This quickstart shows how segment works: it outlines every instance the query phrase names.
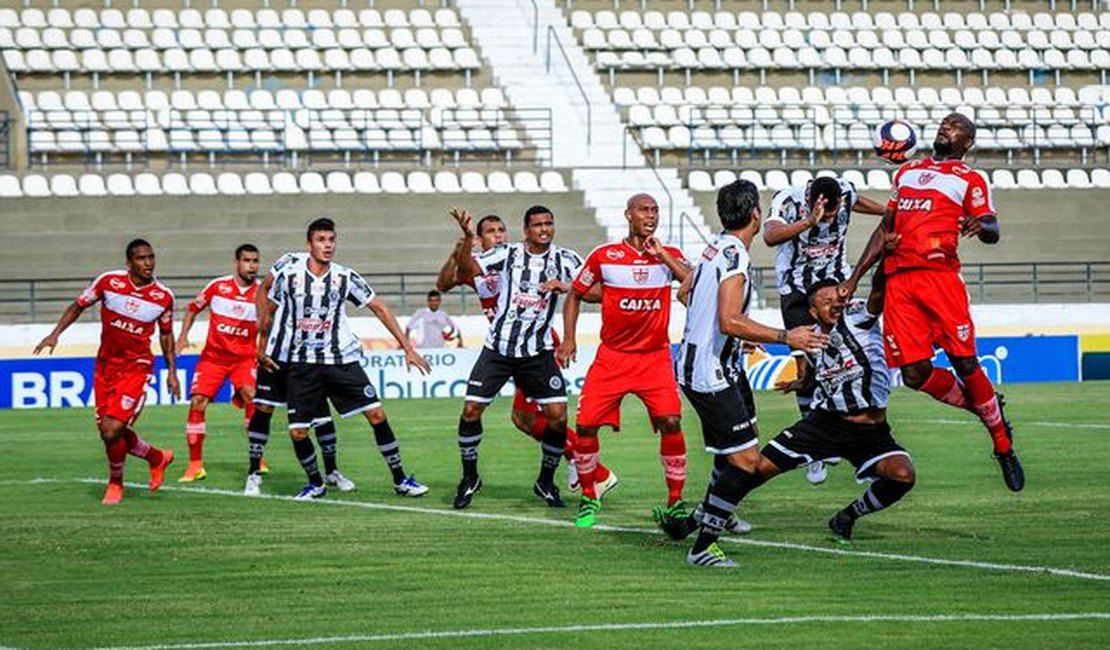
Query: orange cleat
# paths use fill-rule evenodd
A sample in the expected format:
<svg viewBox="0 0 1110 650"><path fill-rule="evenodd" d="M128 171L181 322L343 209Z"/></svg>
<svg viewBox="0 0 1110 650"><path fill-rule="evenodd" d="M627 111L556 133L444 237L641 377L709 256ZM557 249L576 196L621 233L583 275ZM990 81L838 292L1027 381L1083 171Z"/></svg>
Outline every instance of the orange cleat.
<svg viewBox="0 0 1110 650"><path fill-rule="evenodd" d="M162 450L162 462L156 465L152 464L150 467L150 475L149 490L153 492L158 490L164 482L164 474L167 467L173 462L174 458L173 449Z"/></svg>
<svg viewBox="0 0 1110 650"><path fill-rule="evenodd" d="M263 457L260 461L260 467L258 473L264 475L270 474L270 469L267 462Z"/></svg>
<svg viewBox="0 0 1110 650"><path fill-rule="evenodd" d="M108 483L107 488L102 500L102 504L107 505L117 505L121 503L123 497L124 491L123 485L118 483Z"/></svg>
<svg viewBox="0 0 1110 650"><path fill-rule="evenodd" d="M177 480L181 483L186 483L205 480L207 476L207 473L201 461L191 461L182 477Z"/></svg>

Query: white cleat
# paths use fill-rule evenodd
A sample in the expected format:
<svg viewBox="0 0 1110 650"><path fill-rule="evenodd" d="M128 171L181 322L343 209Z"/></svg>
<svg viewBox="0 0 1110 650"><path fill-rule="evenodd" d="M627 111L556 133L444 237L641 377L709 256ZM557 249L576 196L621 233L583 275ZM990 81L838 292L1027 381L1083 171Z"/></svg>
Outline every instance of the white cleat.
<svg viewBox="0 0 1110 650"><path fill-rule="evenodd" d="M720 549L718 545L714 542L707 547L704 551L696 554L691 550L686 557L687 564L697 566L719 568L734 568L738 566L736 562L732 560Z"/></svg>
<svg viewBox="0 0 1110 650"><path fill-rule="evenodd" d="M400 483L394 485L396 495L411 497L419 497L425 494L429 491L428 487L420 483L412 476L408 476Z"/></svg>
<svg viewBox="0 0 1110 650"><path fill-rule="evenodd" d="M575 462L572 460L567 463L567 480L568 490L572 492L578 492L581 488L578 473Z"/></svg>
<svg viewBox="0 0 1110 650"><path fill-rule="evenodd" d="M341 492L350 492L356 490L356 484L341 474L338 470L334 470L334 471L324 476L325 483L326 485L335 487Z"/></svg>
<svg viewBox="0 0 1110 650"><path fill-rule="evenodd" d="M254 497L258 497L262 495L261 489L262 477L260 474L252 473L247 477L244 489L244 495Z"/></svg>
<svg viewBox="0 0 1110 650"><path fill-rule="evenodd" d="M821 461L815 461L807 466L806 479L810 484L817 485L824 482L827 478L827 471L825 462Z"/></svg>
<svg viewBox="0 0 1110 650"><path fill-rule="evenodd" d="M606 480L596 483L595 488L599 500L619 485L619 480L616 474L610 470L610 475Z"/></svg>

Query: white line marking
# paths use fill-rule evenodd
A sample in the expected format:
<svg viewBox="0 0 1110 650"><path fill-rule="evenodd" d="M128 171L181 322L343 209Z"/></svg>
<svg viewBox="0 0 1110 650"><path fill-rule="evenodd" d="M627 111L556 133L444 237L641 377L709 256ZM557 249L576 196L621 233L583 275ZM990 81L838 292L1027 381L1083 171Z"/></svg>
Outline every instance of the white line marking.
<svg viewBox="0 0 1110 650"><path fill-rule="evenodd" d="M725 619L652 623L627 623L480 629L412 632L389 634L359 635L242 641L205 642L132 646L113 646L85 649L90 650L206 650L220 648L245 648L316 645L344 643L360 643L482 637L517 636L521 635L642 630L659 630L747 626L769 626L834 623L877 623L1052 622L1087 620L1110 620L1110 613L1102 612L1079 613L981 614L893 615L844 615Z"/></svg>
<svg viewBox="0 0 1110 650"><path fill-rule="evenodd" d="M1045 421L1029 421L1017 420L1013 423L1020 430L1021 426L1033 427L1102 430L1110 430L1110 424L1104 423ZM974 419L928 418L924 419L918 418L891 418L893 423L935 424L946 425L979 426L979 421Z"/></svg>
<svg viewBox="0 0 1110 650"><path fill-rule="evenodd" d="M728 536L720 539L738 544L815 553L988 570L1047 575L1097 581L1110 581L1110 574L1093 573L1052 567L998 563L969 560L937 558L885 552L853 550L831 547L813 546L795 543L734 537ZM324 498L314 500L314 503L338 506L484 520L492 520L566 528L574 528L574 523L570 521L460 510L451 510ZM291 496L279 495L263 495L259 497L248 497L238 491L215 488L164 485L160 490L207 495L304 503ZM36 483L63 483L72 482L102 484L103 478L63 479L41 478L24 481L1 480L0 485ZM598 524L594 530L638 534L661 535L657 529L649 529ZM128 483L129 488L146 489L146 484Z"/></svg>

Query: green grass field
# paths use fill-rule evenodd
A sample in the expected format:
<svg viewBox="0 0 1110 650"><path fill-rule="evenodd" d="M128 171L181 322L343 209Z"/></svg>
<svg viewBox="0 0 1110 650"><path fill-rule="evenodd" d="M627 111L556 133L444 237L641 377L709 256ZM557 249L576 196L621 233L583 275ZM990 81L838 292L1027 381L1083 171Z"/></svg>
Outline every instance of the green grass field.
<svg viewBox="0 0 1110 650"><path fill-rule="evenodd" d="M599 519L615 529L576 530L572 510L550 510L530 493L539 449L509 425L506 399L488 411L482 465L486 487L461 516L450 505L459 473L454 430L461 404L455 400L387 402L409 470L433 490L421 500L395 497L364 420L340 423L340 465L359 490L314 503L241 497L246 452L239 412L220 404L210 410L206 481L184 488L175 482L185 464L184 407L150 408L138 427L149 440L179 452L165 488L156 495L132 486L120 508L100 506L106 462L88 410L0 412L0 465L4 492L0 531L0 646L19 648L220 648L224 647L407 648L600 648L843 647L1106 648L1110 643L1110 424L1104 416L1110 383L1006 387L1029 485L1018 495L1004 489L987 437L972 418L902 389L890 409L896 437L913 452L918 471L918 486L900 505L857 523L854 544L840 548L826 539L826 519L861 491L846 464L834 469L824 486L810 487L801 471L783 476L751 495L742 512L756 527L749 536L722 545L743 566L724 572L685 566L685 547L655 535L648 512L665 494L655 441L639 403L626 403L624 432L602 436L602 457L621 475L621 486L608 497ZM262 486L268 495L290 496L304 483L278 414L268 455L273 471ZM791 399L762 393L757 398L764 441L794 419ZM693 412L687 410L691 466L688 496L694 501L703 490L709 467ZM146 483L145 462L128 463L128 482Z"/></svg>

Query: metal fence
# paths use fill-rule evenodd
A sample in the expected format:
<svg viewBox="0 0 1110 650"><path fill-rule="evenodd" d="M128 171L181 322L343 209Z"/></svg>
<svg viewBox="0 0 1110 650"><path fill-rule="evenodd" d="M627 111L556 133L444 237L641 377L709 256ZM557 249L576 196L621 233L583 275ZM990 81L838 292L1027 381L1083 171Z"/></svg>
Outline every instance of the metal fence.
<svg viewBox="0 0 1110 650"><path fill-rule="evenodd" d="M1110 302L1110 261L1089 261L1085 262L1027 262L964 264L963 273L973 304L1021 303L1055 303ZM0 279L0 323L41 323L54 321L90 279L69 277L41 279ZM399 316L407 315L425 304L426 291L435 283L436 274L431 272L368 273L371 284ZM210 280L210 276L163 276L159 278L178 295L179 309ZM759 293L759 306L776 306L774 267L756 267L752 269L752 282ZM444 308L452 314L481 314L470 289L456 289L445 296ZM95 319L94 309L83 318Z"/></svg>

